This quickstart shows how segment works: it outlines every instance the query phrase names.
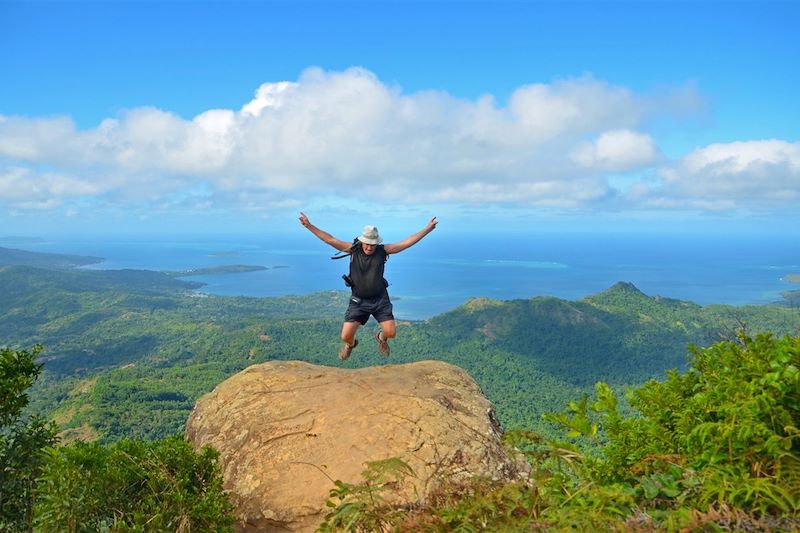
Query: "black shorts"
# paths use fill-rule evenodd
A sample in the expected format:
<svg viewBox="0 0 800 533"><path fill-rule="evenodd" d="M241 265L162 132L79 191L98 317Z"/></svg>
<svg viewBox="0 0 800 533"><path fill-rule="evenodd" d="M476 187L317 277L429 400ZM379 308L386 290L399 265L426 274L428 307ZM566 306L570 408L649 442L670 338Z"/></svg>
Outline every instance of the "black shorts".
<svg viewBox="0 0 800 533"><path fill-rule="evenodd" d="M390 320L394 320L393 312L393 306L386 291L383 295L373 298L362 298L351 295L345 317L345 322L358 322L362 325L366 324L370 316L374 316L379 323Z"/></svg>

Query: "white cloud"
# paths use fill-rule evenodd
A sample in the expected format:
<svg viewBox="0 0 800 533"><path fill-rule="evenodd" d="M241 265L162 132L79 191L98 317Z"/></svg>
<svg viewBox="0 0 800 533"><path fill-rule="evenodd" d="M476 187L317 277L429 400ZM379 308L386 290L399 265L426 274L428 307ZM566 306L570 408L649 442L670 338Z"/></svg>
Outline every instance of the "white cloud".
<svg viewBox="0 0 800 533"><path fill-rule="evenodd" d="M637 97L628 89L621 87L614 87L588 77L557 82L551 85L537 84L523 87L515 91L511 98L508 106L515 123L533 140L544 140L564 135L572 137L613 128L632 127L638 124L643 117L646 107L646 100Z"/></svg>
<svg viewBox="0 0 800 533"><path fill-rule="evenodd" d="M732 142L725 144L714 144L695 150L673 165L660 170L660 181L654 184L641 184L631 192L632 198L639 202L654 206L675 207L688 207L710 210L725 210L741 208L775 208L796 206L800 198L800 144L773 139Z"/></svg>
<svg viewBox="0 0 800 533"><path fill-rule="evenodd" d="M607 171L623 171L652 165L659 157L655 142L649 135L628 130L614 130L602 133L595 141L581 145L573 151L572 158L577 164L589 168L597 168Z"/></svg>
<svg viewBox="0 0 800 533"><path fill-rule="evenodd" d="M10 167L4 169L0 167L0 201L20 208L44 209L60 206L64 197L92 196L100 192L98 188L90 182L51 172L38 173L23 167Z"/></svg>
<svg viewBox="0 0 800 533"><path fill-rule="evenodd" d="M420 195L418 191L396 184L365 188L365 196L373 198L389 198L411 204L416 202L437 203L506 204L523 204L540 207L573 208L599 201L611 196L613 192L605 181L599 177L567 180L546 180L504 183L490 180L469 182L441 187L424 195Z"/></svg>
<svg viewBox="0 0 800 533"><path fill-rule="evenodd" d="M208 209L226 205L258 210L261 198L269 206L293 206L318 194L359 199L366 195L400 202L503 203L574 208L602 202L617 194L606 175L613 172L632 172L653 166L660 158L657 142L642 129L650 116L681 114L701 100L692 86L648 96L586 76L517 88L504 106L488 94L471 101L438 91L406 93L364 69L353 68L340 72L328 72L313 68L304 72L297 81L265 82L239 110L212 109L188 120L170 112L153 108L137 108L83 131L69 118L0 117L0 174L7 183L0 191L0 200L17 205L84 196L109 203L178 201ZM11 186L10 169L26 169L26 179ZM632 187L643 201L654 202L654 191Z"/></svg>
<svg viewBox="0 0 800 533"><path fill-rule="evenodd" d="M253 100L244 106L241 111L242 115L256 116L260 115L263 109L268 108L276 109L280 107L288 92L297 87L297 83L288 82L287 81L275 83L266 83L259 87Z"/></svg>

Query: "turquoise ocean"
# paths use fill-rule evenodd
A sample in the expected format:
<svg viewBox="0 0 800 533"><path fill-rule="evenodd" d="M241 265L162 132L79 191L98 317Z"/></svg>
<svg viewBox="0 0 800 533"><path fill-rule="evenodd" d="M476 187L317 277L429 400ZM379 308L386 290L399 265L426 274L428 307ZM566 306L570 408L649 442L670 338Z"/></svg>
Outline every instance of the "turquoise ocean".
<svg viewBox="0 0 800 533"><path fill-rule="evenodd" d="M631 282L647 295L689 300L699 304L765 304L781 300L781 292L800 288L786 279L789 274L800 274L800 240L795 236L753 235L749 236L685 235L578 234L494 236L457 236L433 233L414 247L390 258L385 269L398 319L421 320L451 310L474 296L506 300L549 295L573 301L608 288L618 281ZM246 235L206 236L104 236L56 237L0 245L33 251L87 255L105 258L102 262L83 268L116 269L180 270L236 264L265 266L267 270L186 278L207 284L198 291L210 294L257 297L305 294L321 291L346 290L340 276L347 271L347 260L331 261L334 250L307 234L287 236Z"/></svg>

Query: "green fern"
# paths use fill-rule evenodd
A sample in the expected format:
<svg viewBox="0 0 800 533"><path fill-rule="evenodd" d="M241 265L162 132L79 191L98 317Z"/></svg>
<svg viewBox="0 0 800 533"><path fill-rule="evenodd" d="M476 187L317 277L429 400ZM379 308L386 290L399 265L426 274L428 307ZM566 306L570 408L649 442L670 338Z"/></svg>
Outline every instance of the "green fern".
<svg viewBox="0 0 800 533"><path fill-rule="evenodd" d="M340 480L334 480L335 488L331 489L326 505L331 509L320 527L320 531L327 532L339 531L354 532L367 532L387 530L402 517L403 511L386 503L383 493L395 491L404 480L416 476L410 465L398 458L393 457L382 460L366 462L366 467L362 474L363 482L356 484L347 483Z"/></svg>

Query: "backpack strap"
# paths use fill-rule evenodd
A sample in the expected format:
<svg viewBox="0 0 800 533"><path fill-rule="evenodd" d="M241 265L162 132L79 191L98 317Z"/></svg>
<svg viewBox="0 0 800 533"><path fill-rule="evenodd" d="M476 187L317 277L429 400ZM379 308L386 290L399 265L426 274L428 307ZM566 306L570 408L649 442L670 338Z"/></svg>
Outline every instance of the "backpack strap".
<svg viewBox="0 0 800 533"><path fill-rule="evenodd" d="M340 251L335 255L330 258L333 260L340 259L351 256L354 251L359 244L358 238L355 238L349 250L345 251Z"/></svg>

